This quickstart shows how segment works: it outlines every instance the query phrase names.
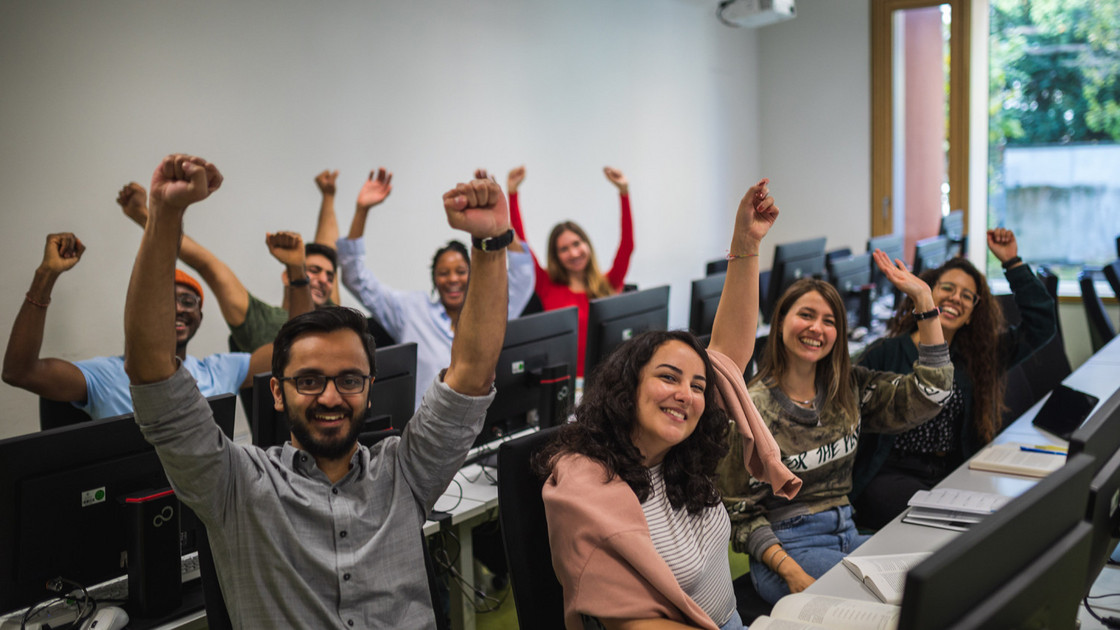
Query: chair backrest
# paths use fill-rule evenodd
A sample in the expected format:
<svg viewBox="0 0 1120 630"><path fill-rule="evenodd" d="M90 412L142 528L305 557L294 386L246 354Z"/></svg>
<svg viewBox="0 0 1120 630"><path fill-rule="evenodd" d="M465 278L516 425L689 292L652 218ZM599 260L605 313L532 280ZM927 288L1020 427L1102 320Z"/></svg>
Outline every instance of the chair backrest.
<svg viewBox="0 0 1120 630"><path fill-rule="evenodd" d="M1102 270L1104 275L1113 292L1114 297L1120 298L1120 259L1119 259L1107 265Z"/></svg>
<svg viewBox="0 0 1120 630"><path fill-rule="evenodd" d="M39 397L40 429L45 430L91 421L91 417L86 413L69 402L57 401Z"/></svg>
<svg viewBox="0 0 1120 630"><path fill-rule="evenodd" d="M533 455L544 446L559 427L553 427L501 444L498 450L498 493L499 519L515 604L519 627L539 629L564 629L563 592L553 570L547 525L541 493L543 481L532 472L530 462Z"/></svg>
<svg viewBox="0 0 1120 630"><path fill-rule="evenodd" d="M1082 299L1088 322L1092 349L1094 353L1098 351L1116 335L1115 329L1112 324L1101 300L1098 296L1094 285L1092 273L1083 269L1078 276Z"/></svg>

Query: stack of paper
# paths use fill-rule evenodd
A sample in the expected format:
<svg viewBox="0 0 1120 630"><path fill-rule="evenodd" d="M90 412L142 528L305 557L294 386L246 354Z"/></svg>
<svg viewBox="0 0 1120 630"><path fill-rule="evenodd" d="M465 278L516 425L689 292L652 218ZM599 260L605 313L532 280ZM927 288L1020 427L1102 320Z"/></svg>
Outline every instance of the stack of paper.
<svg viewBox="0 0 1120 630"><path fill-rule="evenodd" d="M996 494L945 488L938 488L931 491L922 490L915 493L908 503L910 509L903 518L903 522L960 531L964 531L971 525L979 522L1007 502L1010 498Z"/></svg>

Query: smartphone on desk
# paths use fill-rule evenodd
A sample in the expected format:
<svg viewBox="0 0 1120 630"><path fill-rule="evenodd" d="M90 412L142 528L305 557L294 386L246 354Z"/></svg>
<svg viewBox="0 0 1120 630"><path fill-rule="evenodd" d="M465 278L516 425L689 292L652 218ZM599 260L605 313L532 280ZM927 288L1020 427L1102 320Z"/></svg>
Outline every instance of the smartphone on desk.
<svg viewBox="0 0 1120 630"><path fill-rule="evenodd" d="M1035 426L1068 441L1073 433L1085 420L1098 403L1099 399L1092 395L1060 384L1051 393L1049 397L1032 421Z"/></svg>

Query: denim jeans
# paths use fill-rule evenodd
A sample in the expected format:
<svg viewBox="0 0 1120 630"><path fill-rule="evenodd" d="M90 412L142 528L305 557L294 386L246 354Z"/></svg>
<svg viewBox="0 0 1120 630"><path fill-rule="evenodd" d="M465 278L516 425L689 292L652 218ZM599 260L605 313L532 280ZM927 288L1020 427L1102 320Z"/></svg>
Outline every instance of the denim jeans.
<svg viewBox="0 0 1120 630"><path fill-rule="evenodd" d="M813 578L818 579L849 553L870 537L859 534L852 520L852 506L842 506L814 514L798 516L772 524L772 530L779 540L783 550ZM749 574L759 595L768 602L773 603L790 592L787 583L759 559L752 559Z"/></svg>
<svg viewBox="0 0 1120 630"><path fill-rule="evenodd" d="M728 621L720 627L720 630L746 630L746 628L737 610L736 610Z"/></svg>

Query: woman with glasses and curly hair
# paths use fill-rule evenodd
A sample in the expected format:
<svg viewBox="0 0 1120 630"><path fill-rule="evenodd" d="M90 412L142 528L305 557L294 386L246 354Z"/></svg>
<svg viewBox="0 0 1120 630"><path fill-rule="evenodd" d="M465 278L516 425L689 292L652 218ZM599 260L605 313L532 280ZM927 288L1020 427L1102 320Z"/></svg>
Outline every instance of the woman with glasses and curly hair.
<svg viewBox="0 0 1120 630"><path fill-rule="evenodd" d="M778 213L763 181L748 191L739 206L726 281L708 351L686 331L650 331L622 344L599 367L576 412L576 421L560 428L550 443L536 455L535 468L546 480L543 491L554 568L564 591L565 625L570 630L581 628L700 627L710 630L742 628L732 585L726 545L731 527L715 483L715 467L727 449L730 414L749 454L738 464L785 496L794 496L800 483L779 460L776 446L747 396L742 374L753 348L753 333L758 314L758 246Z"/></svg>
<svg viewBox="0 0 1120 630"><path fill-rule="evenodd" d="M955 258L923 275L940 310L939 319L955 368L953 394L935 420L897 436L861 435L851 498L857 509L857 524L877 530L903 511L914 491L931 488L986 444L1000 431L1006 372L1051 340L1056 331L1055 304L1045 287L1019 257L1016 239L1010 230L999 228L987 232L988 247L1002 264L1022 320L1019 326L1009 328L982 272L965 258ZM917 335L912 303L905 301L888 328L891 336L871 346L860 358L860 364L870 368L907 373L917 357L915 342Z"/></svg>

